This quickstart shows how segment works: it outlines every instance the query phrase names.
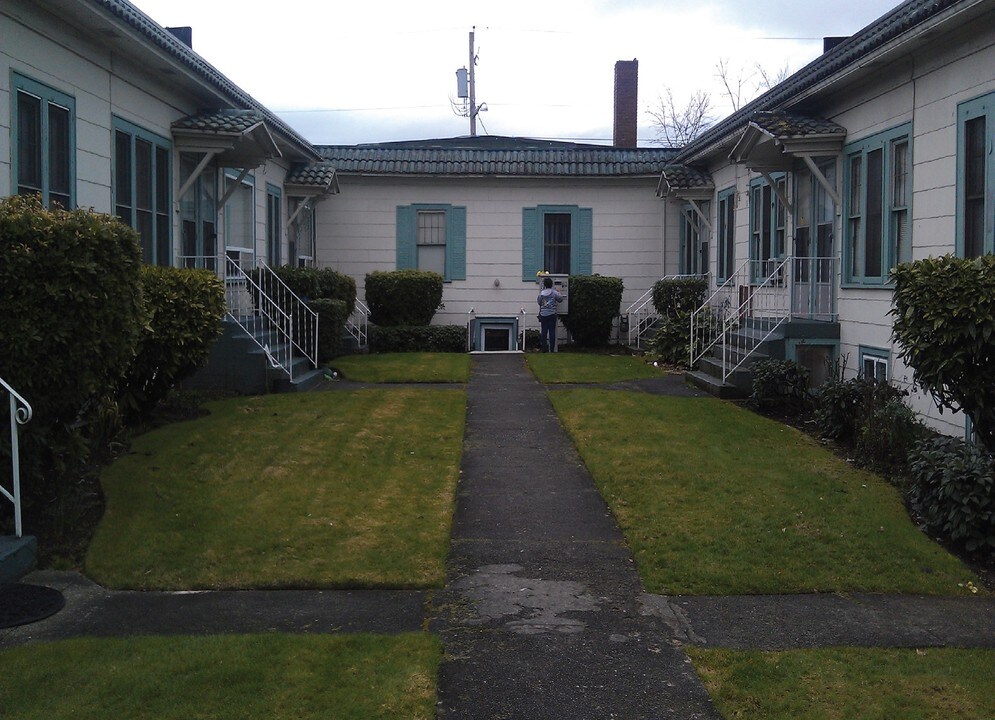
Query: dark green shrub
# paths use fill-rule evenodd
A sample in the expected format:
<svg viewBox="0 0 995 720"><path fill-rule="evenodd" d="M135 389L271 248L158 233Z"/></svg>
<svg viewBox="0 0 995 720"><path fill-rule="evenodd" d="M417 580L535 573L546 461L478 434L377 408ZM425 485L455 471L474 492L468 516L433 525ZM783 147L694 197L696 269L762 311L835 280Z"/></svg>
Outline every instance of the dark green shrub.
<svg viewBox="0 0 995 720"><path fill-rule="evenodd" d="M673 278L661 279L654 284L652 294L652 301L655 308L661 317L688 317L704 303L706 293L708 289L708 279L701 277L692 278Z"/></svg>
<svg viewBox="0 0 995 720"><path fill-rule="evenodd" d="M928 529L946 539L961 545L969 551L986 550L995 551L995 464L992 457L980 448L954 438L942 437L919 443L911 453L909 459L913 482L912 503L922 517Z"/></svg>
<svg viewBox="0 0 995 720"><path fill-rule="evenodd" d="M296 295L306 302L317 299L336 299L345 303L349 314L354 310L356 298L356 284L354 279L330 268L322 268L298 267L287 265L270 269ZM249 272L250 278L258 284L262 269L254 269Z"/></svg>
<svg viewBox="0 0 995 720"><path fill-rule="evenodd" d="M656 356L664 363L681 367L688 367L690 362L691 326L691 316L678 314L674 316L661 316L658 327L653 337L647 344L648 351ZM719 331L718 320L711 312L705 312L695 318L699 337L712 337Z"/></svg>
<svg viewBox="0 0 995 720"><path fill-rule="evenodd" d="M814 391L814 420L821 435L826 438L844 441L855 440L875 408L882 406L890 400L900 398L904 393L888 384L860 377L844 380L833 376Z"/></svg>
<svg viewBox="0 0 995 720"><path fill-rule="evenodd" d="M467 330L464 326L454 325L438 326L378 326L371 328L370 341L372 351L380 353L397 352L467 352Z"/></svg>
<svg viewBox="0 0 995 720"><path fill-rule="evenodd" d="M895 319L893 331L901 356L912 370L915 383L933 395L941 409L962 409L971 419L979 441L991 452L995 452L995 304L995 256L987 255L976 259L964 259L948 256L899 265L891 274L895 283L893 315Z"/></svg>
<svg viewBox="0 0 995 720"><path fill-rule="evenodd" d="M623 281L619 278L595 275L587 276L578 275L569 277L569 312L564 318L564 324L577 344L584 347L595 347L607 344L610 337L613 320L618 317L623 289Z"/></svg>
<svg viewBox="0 0 995 720"><path fill-rule="evenodd" d="M862 465L881 472L904 474L908 468L908 456L913 447L932 434L900 397L892 397L885 400L872 408L865 422L857 431L855 449L855 459Z"/></svg>
<svg viewBox="0 0 995 720"><path fill-rule="evenodd" d="M366 275L365 282L366 301L371 313L370 321L381 327L390 326L418 325L425 326L429 325L441 302L443 291L443 277L436 273L413 270L400 270L387 272L374 272Z"/></svg>
<svg viewBox="0 0 995 720"><path fill-rule="evenodd" d="M759 407L787 405L796 410L802 410L808 401L808 370L794 361L788 360L764 359L756 362L752 367L752 393L751 398Z"/></svg>
<svg viewBox="0 0 995 720"><path fill-rule="evenodd" d="M357 288L354 278L329 268L316 270L318 277L318 293L316 298L338 300L344 303L347 317L352 314L355 307Z"/></svg>
<svg viewBox="0 0 995 720"><path fill-rule="evenodd" d="M25 523L30 533L44 514L47 523L60 529L73 519L62 510L81 511L95 491L92 484L79 483L84 464L118 424L113 399L119 382L133 358L146 320L139 279L141 259L137 233L112 217L85 210L46 210L37 197L13 196L0 201L0 375L33 405L34 416L21 432L21 465ZM11 473L9 434L0 432L0 482Z"/></svg>
<svg viewBox="0 0 995 720"><path fill-rule="evenodd" d="M142 266L141 280L148 321L140 340L136 355L119 386L119 401L122 411L129 415L145 415L153 409L179 381L187 377L207 362L212 346L221 329L221 320L225 312L225 294L222 282L215 273L205 270Z"/></svg>
<svg viewBox="0 0 995 720"><path fill-rule="evenodd" d="M327 360L341 354L342 335L345 325L350 313L346 304L343 300L328 298L320 298L309 302L308 306L318 314L318 355L319 361Z"/></svg>

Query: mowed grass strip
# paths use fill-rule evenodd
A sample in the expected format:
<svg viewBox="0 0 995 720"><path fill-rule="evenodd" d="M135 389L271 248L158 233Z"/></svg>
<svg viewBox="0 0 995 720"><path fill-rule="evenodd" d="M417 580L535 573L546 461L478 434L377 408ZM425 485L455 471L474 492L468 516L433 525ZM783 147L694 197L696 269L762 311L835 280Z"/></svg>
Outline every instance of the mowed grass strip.
<svg viewBox="0 0 995 720"><path fill-rule="evenodd" d="M329 362L330 367L342 373L347 380L368 383L468 383L470 372L470 355L458 353L386 353L378 354L343 356Z"/></svg>
<svg viewBox="0 0 995 720"><path fill-rule="evenodd" d="M539 381L545 384L580 383L610 383L647 378L659 377L664 373L637 356L588 353L557 352L559 353L530 353L526 355L528 366Z"/></svg>
<svg viewBox="0 0 995 720"><path fill-rule="evenodd" d="M84 561L87 574L110 588L161 589L309 587L429 587L442 585L461 453L466 399L461 390L396 388L239 398L208 404L209 416L164 427L136 439L130 453L116 461L101 474L107 509Z"/></svg>
<svg viewBox="0 0 995 720"><path fill-rule="evenodd" d="M887 649L843 648L773 652L687 649L711 697L724 718L749 718L757 720L795 720L799 718L818 718L824 720L891 720L948 720L952 718L995 718L995 651L951 649Z"/></svg>
<svg viewBox="0 0 995 720"><path fill-rule="evenodd" d="M89 638L31 645L0 651L0 703L5 717L27 720L128 718L132 720L224 720L302 720L332 717L351 720L414 718L428 720L435 717L436 677L442 651L438 639L426 633L387 636L359 635L277 635L186 637Z"/></svg>
<svg viewBox="0 0 995 720"><path fill-rule="evenodd" d="M550 392L551 400L627 537L647 591L668 594L746 594L856 591L943 594L968 593L960 584L977 581L967 568L914 528L895 489L878 476L850 467L799 431L716 399L664 397L590 389Z"/></svg>

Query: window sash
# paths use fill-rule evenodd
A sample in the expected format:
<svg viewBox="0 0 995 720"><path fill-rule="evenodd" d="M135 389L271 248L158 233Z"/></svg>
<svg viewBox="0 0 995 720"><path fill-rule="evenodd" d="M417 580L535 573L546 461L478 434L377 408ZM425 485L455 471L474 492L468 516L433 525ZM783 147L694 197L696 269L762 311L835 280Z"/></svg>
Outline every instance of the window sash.
<svg viewBox="0 0 995 720"><path fill-rule="evenodd" d="M909 222L911 198L911 168L910 135L908 126L903 126L850 145L846 149L845 235L844 252L848 259L845 265L847 282L858 284L883 284L887 282L892 266L912 258L911 239Z"/></svg>
<svg viewBox="0 0 995 720"><path fill-rule="evenodd" d="M734 228L735 224L735 191L729 191L719 195L718 200L717 221L718 219L716 275L719 280L726 280L734 270L735 250Z"/></svg>
<svg viewBox="0 0 995 720"><path fill-rule="evenodd" d="M75 104L73 98L43 84L13 72L12 88L15 106L13 118L12 139L15 145L11 155L16 159L16 190L18 194L40 194L45 205L51 208L57 206L68 208L73 207L75 190L75 142L73 137Z"/></svg>
<svg viewBox="0 0 995 720"><path fill-rule="evenodd" d="M170 206L171 151L168 141L120 119L114 119L114 186L113 191L116 215L140 234L143 258L146 263L167 266L172 264Z"/></svg>
<svg viewBox="0 0 995 720"><path fill-rule="evenodd" d="M570 274L571 237L571 215L567 213L544 213L543 218L543 269L552 274Z"/></svg>

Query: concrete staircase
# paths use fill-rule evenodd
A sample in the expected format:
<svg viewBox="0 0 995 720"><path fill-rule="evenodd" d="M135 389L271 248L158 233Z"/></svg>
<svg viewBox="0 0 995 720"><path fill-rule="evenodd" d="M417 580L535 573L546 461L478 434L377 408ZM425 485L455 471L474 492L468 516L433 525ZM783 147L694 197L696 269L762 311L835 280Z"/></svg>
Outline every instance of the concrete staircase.
<svg viewBox="0 0 995 720"><path fill-rule="evenodd" d="M722 399L742 399L752 395L753 365L758 361L768 359L783 360L791 356L788 348L791 341L815 341L830 342L839 340L839 324L835 322L825 322L805 320L793 320L785 322L777 328L765 339L766 332L758 329L750 320L746 320L741 327L734 331L728 343L716 343L709 354L699 360L698 365L685 373L686 379L700 389ZM742 360L742 364L723 381L723 353L728 353L726 360L727 366L734 366Z"/></svg>

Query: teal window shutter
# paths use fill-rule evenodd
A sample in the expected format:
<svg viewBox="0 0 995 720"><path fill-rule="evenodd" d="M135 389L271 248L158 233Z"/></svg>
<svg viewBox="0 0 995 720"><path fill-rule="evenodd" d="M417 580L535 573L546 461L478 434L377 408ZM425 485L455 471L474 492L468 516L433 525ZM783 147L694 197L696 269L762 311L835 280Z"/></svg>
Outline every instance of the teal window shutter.
<svg viewBox="0 0 995 720"><path fill-rule="evenodd" d="M413 206L398 206L396 210L396 270L417 269L416 226L416 214Z"/></svg>
<svg viewBox="0 0 995 720"><path fill-rule="evenodd" d="M466 280L466 207L450 207L447 219L446 272L446 281L461 280Z"/></svg>
<svg viewBox="0 0 995 720"><path fill-rule="evenodd" d="M572 225L573 229L571 243L571 274L578 275L591 275L593 271L593 211L589 208L578 208L573 213Z"/></svg>
<svg viewBox="0 0 995 720"><path fill-rule="evenodd" d="M539 215L537 207L523 208L522 251L522 279L526 282L534 281L537 273L540 269L542 255L541 248L541 236L539 230Z"/></svg>

